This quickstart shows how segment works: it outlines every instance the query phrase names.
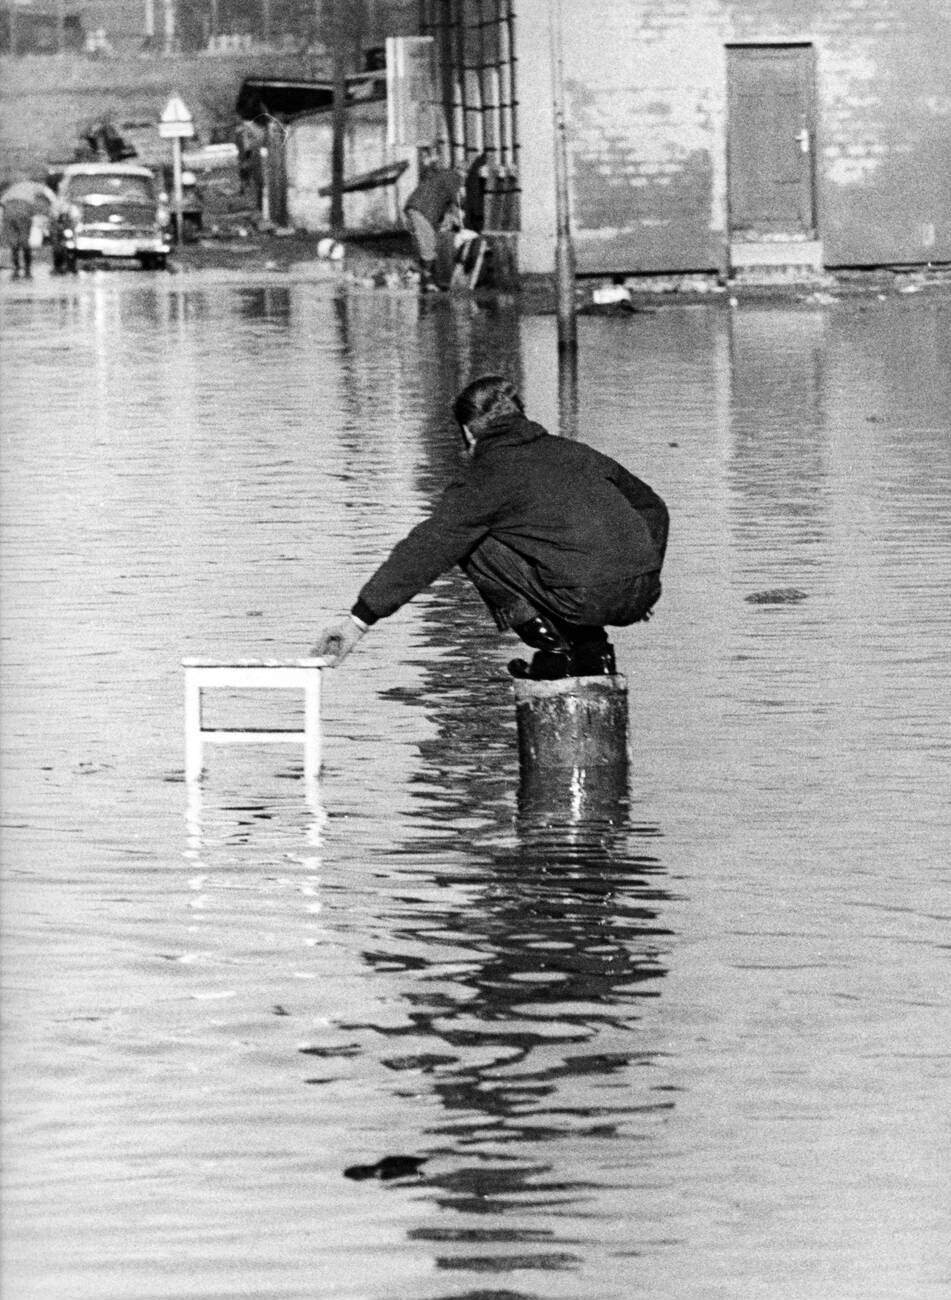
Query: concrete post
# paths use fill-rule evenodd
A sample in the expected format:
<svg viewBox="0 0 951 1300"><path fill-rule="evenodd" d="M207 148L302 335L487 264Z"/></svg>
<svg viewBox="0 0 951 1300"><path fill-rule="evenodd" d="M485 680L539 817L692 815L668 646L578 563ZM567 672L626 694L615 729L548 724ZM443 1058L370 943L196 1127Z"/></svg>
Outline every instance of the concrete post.
<svg viewBox="0 0 951 1300"><path fill-rule="evenodd" d="M552 681L516 681L515 686L516 714L521 777L520 802L523 809L538 814L547 811L560 820L583 821L586 813L603 818L606 809L622 804L627 796L628 772L628 699L626 679L621 675L564 678Z"/></svg>

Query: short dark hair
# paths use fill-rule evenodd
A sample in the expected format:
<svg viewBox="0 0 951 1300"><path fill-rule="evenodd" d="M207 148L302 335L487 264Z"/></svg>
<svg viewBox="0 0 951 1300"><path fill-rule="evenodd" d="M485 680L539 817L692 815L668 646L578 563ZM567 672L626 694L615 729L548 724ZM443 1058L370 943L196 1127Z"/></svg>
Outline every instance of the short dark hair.
<svg viewBox="0 0 951 1300"><path fill-rule="evenodd" d="M503 418L515 414L524 415L524 404L516 387L505 377L497 375L486 375L470 383L459 393L453 405L453 413L458 423L467 427L477 440L486 430Z"/></svg>

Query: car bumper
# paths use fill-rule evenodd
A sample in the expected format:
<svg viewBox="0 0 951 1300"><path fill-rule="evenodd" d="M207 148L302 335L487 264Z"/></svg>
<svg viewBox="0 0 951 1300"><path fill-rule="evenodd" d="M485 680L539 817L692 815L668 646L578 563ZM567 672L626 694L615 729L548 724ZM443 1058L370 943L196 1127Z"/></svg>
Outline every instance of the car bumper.
<svg viewBox="0 0 951 1300"><path fill-rule="evenodd" d="M66 247L81 256L95 256L119 258L136 258L143 255L167 255L171 250L170 242L160 236L146 235L115 238L94 235L78 234L64 241Z"/></svg>

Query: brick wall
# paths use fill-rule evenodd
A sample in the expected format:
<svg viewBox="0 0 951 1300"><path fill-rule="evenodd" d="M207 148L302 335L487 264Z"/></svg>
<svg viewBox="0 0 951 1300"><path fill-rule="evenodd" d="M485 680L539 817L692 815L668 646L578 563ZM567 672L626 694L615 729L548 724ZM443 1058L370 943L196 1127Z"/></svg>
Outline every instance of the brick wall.
<svg viewBox="0 0 951 1300"><path fill-rule="evenodd" d="M951 259L951 80L947 70L951 36L951 6L941 0L637 0L562 0L573 216L580 272L716 269L724 266L728 241L726 45L811 42L816 52L817 143L816 192L819 228L827 265ZM548 272L552 266L554 218L547 3L523 0L519 7L519 78L523 195L522 270Z"/></svg>

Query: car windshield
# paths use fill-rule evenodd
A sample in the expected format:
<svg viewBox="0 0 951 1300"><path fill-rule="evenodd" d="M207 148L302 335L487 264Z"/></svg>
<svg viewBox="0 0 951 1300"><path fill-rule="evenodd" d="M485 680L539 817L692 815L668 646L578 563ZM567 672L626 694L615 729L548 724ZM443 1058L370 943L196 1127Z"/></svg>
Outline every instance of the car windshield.
<svg viewBox="0 0 951 1300"><path fill-rule="evenodd" d="M79 174L70 177L67 182L68 197L73 200L82 199L93 202L118 200L139 203L154 203L154 191L149 177L139 175L117 174Z"/></svg>

